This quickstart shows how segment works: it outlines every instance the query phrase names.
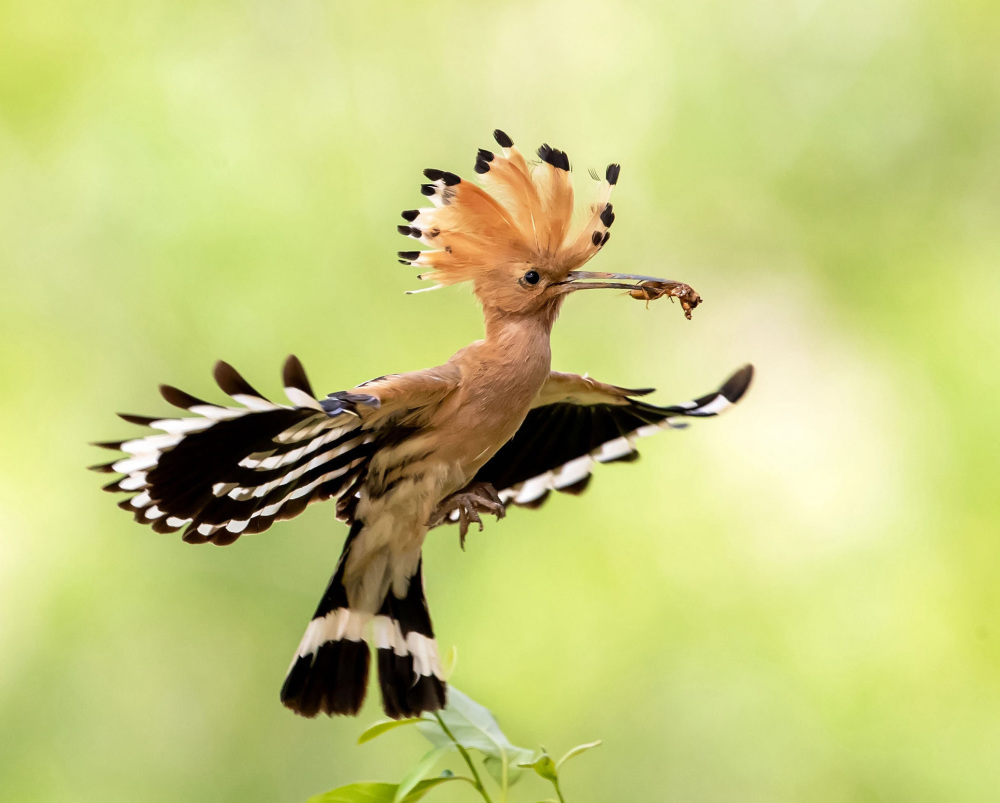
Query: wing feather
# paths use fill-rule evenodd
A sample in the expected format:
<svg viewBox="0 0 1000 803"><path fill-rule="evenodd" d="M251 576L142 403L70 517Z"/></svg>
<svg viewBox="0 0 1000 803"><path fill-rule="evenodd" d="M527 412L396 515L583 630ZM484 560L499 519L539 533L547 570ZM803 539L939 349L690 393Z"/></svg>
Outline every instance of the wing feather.
<svg viewBox="0 0 1000 803"><path fill-rule="evenodd" d="M629 462L639 458L634 441L662 430L685 428L685 417L708 417L717 415L740 400L748 388L753 376L753 367L748 365L735 372L718 390L691 401L665 407L649 404L634 397L648 393L649 389L633 390L603 384L582 376L555 373L538 397L548 401L533 408L516 434L479 471L473 481L492 483L505 503L534 508L540 506L553 491L578 494L588 485L595 463Z"/></svg>
<svg viewBox="0 0 1000 803"><path fill-rule="evenodd" d="M293 356L286 361L283 378L292 406L278 405L266 399L227 363L217 363L214 374L221 388L244 406L228 407L212 404L166 385L161 389L166 401L195 414L187 418L157 419L130 416L126 419L166 433L100 445L121 450L129 455L97 470L122 472L125 476L106 486L105 490L133 494L118 505L158 532L175 532L184 528L184 541L229 544L242 534L262 532L276 521L298 515L312 502L341 496L355 485L373 451L376 433L365 429L358 407L373 404L373 397L350 393L333 394L321 403L314 395L301 363Z"/></svg>

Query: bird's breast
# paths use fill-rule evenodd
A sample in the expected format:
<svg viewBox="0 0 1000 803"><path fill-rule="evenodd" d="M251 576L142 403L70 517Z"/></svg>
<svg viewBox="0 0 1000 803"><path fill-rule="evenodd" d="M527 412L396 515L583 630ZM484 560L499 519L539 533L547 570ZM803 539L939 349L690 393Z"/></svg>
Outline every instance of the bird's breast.
<svg viewBox="0 0 1000 803"><path fill-rule="evenodd" d="M524 370L494 373L482 372L474 377L463 389L452 409L443 409L434 424L441 431L441 451L444 459L453 460L459 465L466 482L470 481L475 474L518 430L549 373L546 363L543 371L528 371Z"/></svg>
<svg viewBox="0 0 1000 803"><path fill-rule="evenodd" d="M373 501L389 495L407 499L408 504L423 511L436 505L471 481L477 472L517 431L550 373L550 353L546 340L540 349L497 348L494 344L476 343L456 355L452 364L460 369L460 379L454 391L432 407L423 411L411 426L390 435L372 458L365 485L365 496Z"/></svg>

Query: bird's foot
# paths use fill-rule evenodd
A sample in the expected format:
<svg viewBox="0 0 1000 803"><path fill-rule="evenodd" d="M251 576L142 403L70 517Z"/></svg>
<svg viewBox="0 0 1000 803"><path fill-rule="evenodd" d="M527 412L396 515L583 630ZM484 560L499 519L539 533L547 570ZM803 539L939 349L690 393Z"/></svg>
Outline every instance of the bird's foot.
<svg viewBox="0 0 1000 803"><path fill-rule="evenodd" d="M431 523L440 523L446 521L457 521L459 528L460 546L464 550L465 539L471 522L479 525L479 531L483 530L484 526L479 514L484 513L494 514L499 521L506 515L506 507L491 483L472 483L441 502ZM457 510L458 519L451 518Z"/></svg>

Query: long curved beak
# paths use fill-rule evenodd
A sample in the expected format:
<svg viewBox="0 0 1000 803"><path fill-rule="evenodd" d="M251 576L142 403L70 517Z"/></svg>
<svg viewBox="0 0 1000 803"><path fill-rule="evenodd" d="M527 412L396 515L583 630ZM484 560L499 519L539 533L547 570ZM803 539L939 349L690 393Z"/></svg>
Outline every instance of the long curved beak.
<svg viewBox="0 0 1000 803"><path fill-rule="evenodd" d="M598 289L603 288L629 290L635 289L640 282L655 282L665 286L681 285L682 283L650 276L618 273L579 271L571 271L565 280L557 285L563 294L583 289ZM625 281L630 281L634 284L626 284Z"/></svg>

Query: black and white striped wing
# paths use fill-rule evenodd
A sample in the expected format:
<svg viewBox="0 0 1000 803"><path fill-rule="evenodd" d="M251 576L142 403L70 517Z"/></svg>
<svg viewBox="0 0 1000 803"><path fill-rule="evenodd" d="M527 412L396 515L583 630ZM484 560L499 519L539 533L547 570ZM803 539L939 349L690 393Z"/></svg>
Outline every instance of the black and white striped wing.
<svg viewBox="0 0 1000 803"><path fill-rule="evenodd" d="M616 397L605 403L596 402L591 396L582 403L568 400L533 408L515 435L478 472L473 481L491 483L505 503L530 508L540 507L553 490L573 494L580 494L588 486L594 464L636 460L638 456L634 441L665 429L679 429L688 426L682 418L715 416L739 401L749 386L754 369L748 364L732 375L719 390L688 402L667 407L659 407L631 398Z"/></svg>
<svg viewBox="0 0 1000 803"><path fill-rule="evenodd" d="M126 476L106 486L105 490L133 494L118 505L158 532L175 532L185 527L183 540L194 543L232 544L242 533L259 533L269 528L273 522L300 514L309 503L352 493L372 453L374 433L363 430L357 405L377 402L371 397L345 393L334 394L321 401L316 399L300 362L293 355L284 363L284 385L292 406L275 404L258 393L229 364L218 362L213 373L217 382L241 407L221 406L205 402L170 386L160 386L165 400L191 413L192 417L156 419L122 414L124 419L162 432L130 440L95 445L125 452L127 456L93 469Z"/></svg>

